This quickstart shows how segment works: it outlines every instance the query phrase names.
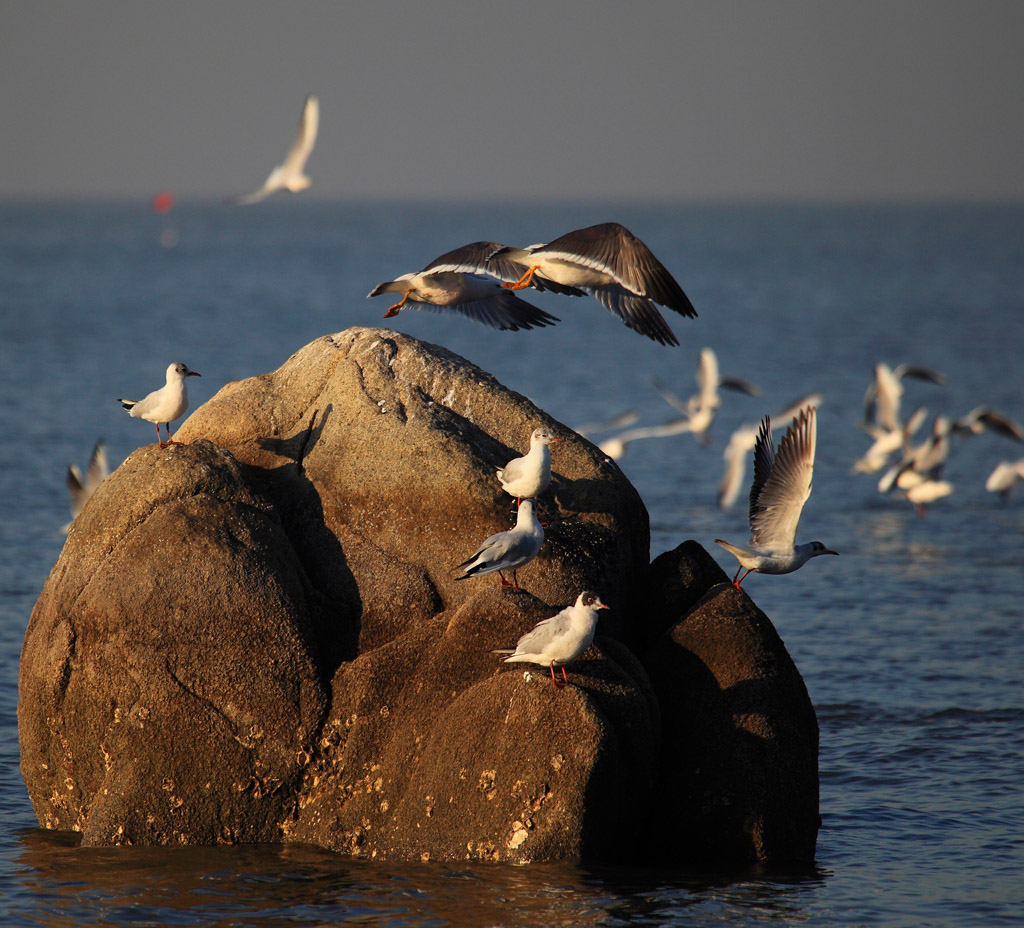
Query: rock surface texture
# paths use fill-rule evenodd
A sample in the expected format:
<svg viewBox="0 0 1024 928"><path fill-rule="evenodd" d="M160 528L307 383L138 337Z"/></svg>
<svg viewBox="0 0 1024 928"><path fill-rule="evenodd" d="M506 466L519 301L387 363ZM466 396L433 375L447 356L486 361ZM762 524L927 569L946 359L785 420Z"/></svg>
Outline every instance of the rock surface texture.
<svg viewBox="0 0 1024 928"><path fill-rule="evenodd" d="M228 385L181 426L178 446L140 448L100 486L74 525L32 614L22 653L18 708L23 774L42 826L80 831L86 844L304 842L367 858L524 860L581 857L753 861L810 861L817 831L817 724L805 688L773 626L695 542L649 562L648 514L631 484L599 450L469 363L442 349L386 330L357 328L316 340L272 373ZM496 574L460 581L454 568L488 535L511 527L514 509L494 470L526 450L532 430L542 424L564 439L552 453L553 484L539 499L546 537L539 557L519 570L522 593L500 587ZM568 669L572 686L556 691L546 669L504 664L492 653L573 601L585 587L608 603L593 646Z"/></svg>

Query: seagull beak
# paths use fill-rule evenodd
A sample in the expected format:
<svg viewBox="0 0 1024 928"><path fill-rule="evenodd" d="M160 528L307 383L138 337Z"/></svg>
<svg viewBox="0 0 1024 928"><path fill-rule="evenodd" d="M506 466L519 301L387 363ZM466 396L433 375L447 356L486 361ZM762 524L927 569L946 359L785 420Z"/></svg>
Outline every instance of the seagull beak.
<svg viewBox="0 0 1024 928"><path fill-rule="evenodd" d="M189 370L186 375L187 376L196 376L198 377L202 375L197 372Z"/></svg>
<svg viewBox="0 0 1024 928"><path fill-rule="evenodd" d="M827 549L822 553L838 556L839 552L831 550L832 549Z"/></svg>

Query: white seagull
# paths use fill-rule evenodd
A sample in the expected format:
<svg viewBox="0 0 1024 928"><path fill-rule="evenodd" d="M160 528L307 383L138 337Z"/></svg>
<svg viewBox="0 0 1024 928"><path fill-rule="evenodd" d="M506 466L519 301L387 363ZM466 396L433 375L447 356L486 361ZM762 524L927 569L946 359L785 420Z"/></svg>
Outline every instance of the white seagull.
<svg viewBox="0 0 1024 928"><path fill-rule="evenodd" d="M516 498L518 504L524 498L536 497L550 486L551 476L551 465L550 444L563 441L546 427L537 427L532 433L530 439L530 448L527 454L509 461L504 468L497 470L498 479L505 491Z"/></svg>
<svg viewBox="0 0 1024 928"><path fill-rule="evenodd" d="M318 98L311 94L306 97L297 133L282 163L274 168L261 187L252 193L231 198L229 202L239 205L249 205L260 201L280 190L286 190L292 193L297 193L305 190L311 186L312 181L304 172L306 163L312 152L317 138L319 119L319 109Z"/></svg>
<svg viewBox="0 0 1024 928"><path fill-rule="evenodd" d="M902 461L889 468L879 481L878 488L881 493L886 494L892 491L901 491L905 498L914 505L915 510L919 516L924 516L928 504L951 494L955 488L950 482L940 479L949 455L952 424L948 418L939 414L934 421L928 438L919 446L905 448Z"/></svg>
<svg viewBox="0 0 1024 928"><path fill-rule="evenodd" d="M409 273L377 285L366 297L371 298L387 293L403 294L401 299L387 310L383 318L392 317L404 309L456 312L500 330L528 329L556 324L559 319L523 301L491 276L470 270L482 264L486 255L499 245L492 242L476 242L445 253L417 273Z"/></svg>
<svg viewBox="0 0 1024 928"><path fill-rule="evenodd" d="M687 431L693 434L700 444L705 445L710 441L709 431L715 413L722 403L720 388L727 388L756 397L760 391L753 383L740 378L721 378L717 357L711 348L703 348L699 354L696 378L698 392L685 401L655 378L652 379L652 384L666 402L687 417Z"/></svg>
<svg viewBox="0 0 1024 928"><path fill-rule="evenodd" d="M509 655L504 662L524 662L550 666L552 683L558 690L569 684L564 665L573 661L583 654L592 643L598 619L597 614L599 610L608 608L593 591L585 591L580 593L574 605L567 607L556 615L542 621L519 639L515 649L497 649L491 653ZM556 665L562 668L563 683L557 681L554 670Z"/></svg>
<svg viewBox="0 0 1024 928"><path fill-rule="evenodd" d="M69 492L72 523L78 516L98 485L109 475L109 463L104 441L98 440L94 446L84 475L76 464L70 464L66 477L66 484ZM69 530L71 522L63 528L65 533Z"/></svg>
<svg viewBox="0 0 1024 928"><path fill-rule="evenodd" d="M987 491L999 494L1004 501L1008 500L1016 485L1024 481L1024 457L1014 461L1001 461L987 478L985 486Z"/></svg>
<svg viewBox="0 0 1024 928"><path fill-rule="evenodd" d="M455 568L464 571L464 576L454 578L460 580L497 571L502 586L510 586L518 592L517 569L536 557L544 541L543 527L536 517L534 499L522 499L517 514L517 522L513 529L492 535L486 539L472 556ZM513 579L510 584L504 577L504 570L511 570Z"/></svg>
<svg viewBox="0 0 1024 928"><path fill-rule="evenodd" d="M861 473L872 473L880 470L887 465L892 453L906 449L909 438L920 426L926 414L922 409L917 410L905 426L902 421L900 411L901 400L904 390L902 382L905 376L942 385L946 382L943 374L930 368L902 364L893 369L881 361L875 364L873 381L866 391L864 401L864 419L862 427L875 442L866 453L853 464L853 471Z"/></svg>
<svg viewBox="0 0 1024 928"><path fill-rule="evenodd" d="M743 579L752 571L773 574L785 574L796 570L813 557L825 554L838 554L817 541L797 545L794 540L802 508L810 496L816 443L816 426L815 407L803 409L787 429L776 455L773 444L770 417L765 417L761 424L754 451L754 477L750 493L749 519L751 530L749 547L737 546L718 538L716 542L736 557L740 566L732 583L738 590Z"/></svg>
<svg viewBox="0 0 1024 928"><path fill-rule="evenodd" d="M171 438L170 424L184 414L188 408L188 398L185 379L191 376L201 376L197 372L191 371L184 363L178 362L169 364L166 373L166 384L161 388L152 392L140 401L117 398L131 417L144 419L155 424L160 448L179 443ZM160 431L161 422L165 425L167 432L167 443L163 441Z"/></svg>
<svg viewBox="0 0 1024 928"><path fill-rule="evenodd" d="M502 285L515 290L531 286L539 279L544 286L560 285L589 293L630 328L663 344L678 345L678 340L655 306L661 304L691 319L698 314L678 283L644 243L620 224L609 222L570 232L546 244L532 245L524 249L507 246L497 249L490 257L490 262L511 262L524 269L519 279Z"/></svg>

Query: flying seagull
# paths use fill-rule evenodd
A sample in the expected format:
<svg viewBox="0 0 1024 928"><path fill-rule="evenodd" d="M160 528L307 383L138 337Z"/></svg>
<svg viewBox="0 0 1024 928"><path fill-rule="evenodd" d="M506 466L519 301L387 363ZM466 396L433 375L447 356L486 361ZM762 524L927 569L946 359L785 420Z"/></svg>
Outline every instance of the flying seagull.
<svg viewBox="0 0 1024 928"><path fill-rule="evenodd" d="M312 152L317 138L319 119L319 106L317 96L310 94L306 98L296 136L282 163L275 167L259 189L251 193L230 198L229 202L239 205L247 205L259 202L279 190L286 190L292 193L298 193L311 187L312 180L304 173L306 163Z"/></svg>
<svg viewBox="0 0 1024 928"><path fill-rule="evenodd" d="M105 445L102 439L96 442L92 450L84 475L76 464L71 464L68 469L66 479L70 500L70 509L72 522L76 519L97 487L109 473L109 463ZM67 533L71 523L67 523L63 530Z"/></svg>
<svg viewBox="0 0 1024 928"><path fill-rule="evenodd" d="M367 296L371 298L387 293L402 294L401 299L387 310L383 318L395 316L403 309L456 312L500 330L517 330L552 325L558 322L557 318L533 306L502 287L499 281L483 272L471 270L481 265L484 257L498 245L491 242L476 242L445 253L430 263L421 272L404 274L397 278L377 285Z"/></svg>
<svg viewBox="0 0 1024 928"><path fill-rule="evenodd" d="M539 279L545 287L560 285L589 293L630 328L663 344L678 345L678 340L654 304L665 306L686 317L697 317L694 307L675 279L642 241L618 223L609 222L570 232L549 243L533 245L523 249L506 246L496 249L489 262L509 262L519 266L522 272L518 280L503 285L515 291L533 285Z"/></svg>
<svg viewBox="0 0 1024 928"><path fill-rule="evenodd" d="M754 451L754 477L750 493L749 519L751 534L749 546L738 546L720 539L715 541L736 557L740 565L732 583L738 590L742 581L751 571L774 574L785 574L796 570L814 556L837 553L818 541L796 545L795 540L796 530L803 506L810 495L816 442L816 425L815 408L811 406L802 410L786 431L776 456L773 443L770 417L765 417L761 424Z"/></svg>

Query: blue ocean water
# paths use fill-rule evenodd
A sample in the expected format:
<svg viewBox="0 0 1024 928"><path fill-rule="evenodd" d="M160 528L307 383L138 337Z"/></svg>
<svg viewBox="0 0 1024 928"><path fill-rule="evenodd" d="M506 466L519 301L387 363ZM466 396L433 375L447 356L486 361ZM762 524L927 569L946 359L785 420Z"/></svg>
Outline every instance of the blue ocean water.
<svg viewBox="0 0 1024 928"><path fill-rule="evenodd" d="M947 373L946 387L907 380L903 407L958 416L983 403L1024 421L1024 206L750 206L602 204L321 204L293 197L246 209L188 202L159 217L144 203L0 203L0 463L0 910L5 924L108 924L315 925L348 921L393 925L995 925L1024 923L1024 621L1024 492L1006 502L983 489L986 476L999 461L1024 456L1024 445L990 433L956 441L945 476L957 489L921 518L906 502L878 494L877 475L852 474L851 466L870 441L857 426L875 362L924 364ZM723 513L715 503L723 450L731 431L812 390L823 393L814 490L800 523L800 540L819 539L841 552L785 577L750 576L743 585L776 624L807 684L821 727L821 829L815 866L796 871L688 872L568 864L521 867L372 864L301 848L79 850L67 836L38 830L18 768L16 714L18 657L29 613L61 548L68 512L63 473L103 436L114 464L154 437L150 424L129 419L114 399L159 387L168 362L182 360L204 376L188 383L194 409L228 382L274 369L313 338L354 325L386 325L461 353L573 428L632 409L649 425L675 416L650 385L653 376L689 396L700 347L715 349L723 372L756 382L760 397L726 394L707 448L686 435L632 443L619 464L640 491L652 518L652 556L694 537L731 573L735 565L712 539L746 540L745 500ZM683 344L669 349L629 332L594 301L530 294L528 298L563 319L556 328L506 334L448 315L407 312L383 322L389 299L365 300L371 287L466 242L484 238L522 245L613 218L639 234L677 277L701 315L668 320Z"/></svg>

